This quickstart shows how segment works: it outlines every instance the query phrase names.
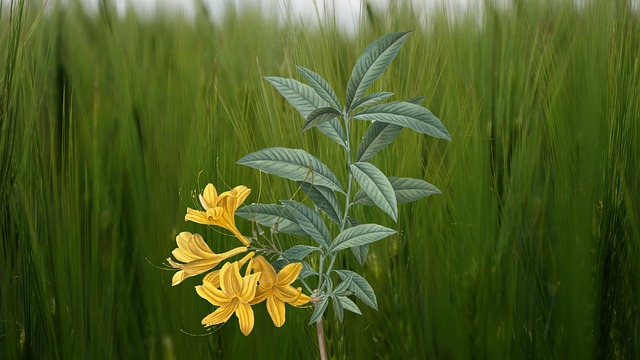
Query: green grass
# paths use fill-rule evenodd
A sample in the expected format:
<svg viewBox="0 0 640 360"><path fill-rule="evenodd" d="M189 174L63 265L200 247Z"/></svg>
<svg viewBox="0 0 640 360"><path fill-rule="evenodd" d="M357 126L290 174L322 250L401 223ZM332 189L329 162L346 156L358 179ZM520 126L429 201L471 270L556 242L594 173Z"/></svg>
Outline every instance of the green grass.
<svg viewBox="0 0 640 360"><path fill-rule="evenodd" d="M363 316L349 314L341 325L329 311L326 323L329 354L338 359L405 358L637 358L640 351L640 163L640 19L621 1L600 0L576 10L570 2L521 1L506 10L494 9L488 1L479 20L475 12L450 21L442 10L422 24L407 5L394 4L388 14L369 13L355 36L340 34L331 18L317 28L291 23L281 25L250 11L234 12L221 24L211 24L203 11L192 22L167 15L145 20L130 13L120 19L109 5L89 16L74 6L45 12L40 4L0 1L0 34L0 358L140 358L188 359L207 358L317 358L315 328L306 325L311 311L289 309L285 326L277 330L260 306L253 334L245 339L234 320L205 337L199 321L212 310L193 290L194 278L172 289L170 272L157 269L175 246L175 236L182 230L200 231L216 252L237 245L237 240L182 220L193 191L209 182L246 185L254 190L246 202L272 202L292 196L294 185L234 164L241 156L266 146L302 147L321 157L344 181L343 153L316 130L299 134L303 120L261 76L297 77L295 65L305 66L327 77L341 97L352 66L366 44L387 32L415 29L396 59L370 91L388 90L397 94L393 100L427 95L424 105L437 115L452 133L452 143L406 131L373 162L388 174L422 178L438 186L444 194L401 206L397 225L381 211L356 208L356 217L397 229L400 234L372 246L368 266L362 267L348 255L338 262L363 274L378 293L379 312L363 307ZM251 225L239 219L241 230L249 231ZM366 124L358 124L358 137Z"/></svg>

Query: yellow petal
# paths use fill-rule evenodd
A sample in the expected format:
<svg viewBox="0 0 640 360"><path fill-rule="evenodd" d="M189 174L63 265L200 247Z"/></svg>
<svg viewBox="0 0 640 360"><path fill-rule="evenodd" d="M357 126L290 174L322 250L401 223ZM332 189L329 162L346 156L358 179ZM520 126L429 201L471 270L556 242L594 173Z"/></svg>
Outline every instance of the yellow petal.
<svg viewBox="0 0 640 360"><path fill-rule="evenodd" d="M182 232L176 236L176 241L178 248L188 248L188 243L189 239L194 235L192 233L185 231L186 232Z"/></svg>
<svg viewBox="0 0 640 360"><path fill-rule="evenodd" d="M201 224L210 224L205 212L196 210L189 208L187 208L187 213L185 216L185 221L192 221Z"/></svg>
<svg viewBox="0 0 640 360"><path fill-rule="evenodd" d="M217 288L221 287L220 286L220 270L214 270L206 275L203 279L203 282L208 282L210 283Z"/></svg>
<svg viewBox="0 0 640 360"><path fill-rule="evenodd" d="M212 251L209 247L205 242L201 235L196 233L188 240L188 250L192 255L194 257L199 259L208 258L214 255ZM186 253L186 248L185 251Z"/></svg>
<svg viewBox="0 0 640 360"><path fill-rule="evenodd" d="M287 265L281 269L277 276L277 285L279 286L288 285L295 281L298 278L299 274L302 269L302 263L298 262L299 263L292 263Z"/></svg>
<svg viewBox="0 0 640 360"><path fill-rule="evenodd" d="M254 297L249 303L250 305L254 305L259 303L265 300L271 293L270 289L268 290L263 289L259 287L257 287L256 292Z"/></svg>
<svg viewBox="0 0 640 360"><path fill-rule="evenodd" d="M242 289L242 282L243 280L239 273L239 264L236 262L232 263L227 263L222 267L220 275L221 287L222 291L229 297L237 297L241 293Z"/></svg>
<svg viewBox="0 0 640 360"><path fill-rule="evenodd" d="M259 256L253 259L254 265L262 274L260 281L261 286L267 289L275 285L277 281L277 276L272 266L263 256Z"/></svg>
<svg viewBox="0 0 640 360"><path fill-rule="evenodd" d="M240 328L242 332L247 337L251 332L254 326L254 314L253 310L250 305L240 302L236 308L235 313L238 318Z"/></svg>
<svg viewBox="0 0 640 360"><path fill-rule="evenodd" d="M215 207L217 202L218 196L216 189L213 184L209 183L205 188L203 191L201 202L202 201L204 202L203 206L205 210L211 208Z"/></svg>
<svg viewBox="0 0 640 360"><path fill-rule="evenodd" d="M276 327L280 327L284 324L285 320L285 313L286 311L284 302L272 296L267 298L267 309L273 322Z"/></svg>
<svg viewBox="0 0 640 360"><path fill-rule="evenodd" d="M210 326L215 325L226 322L233 314L238 306L237 298L227 305L220 307L210 314L203 319L201 323L206 326Z"/></svg>
<svg viewBox="0 0 640 360"><path fill-rule="evenodd" d="M175 286L179 284L185 279L186 279L186 274L182 271L177 271L172 278L172 286Z"/></svg>
<svg viewBox="0 0 640 360"><path fill-rule="evenodd" d="M289 285L284 286L278 286L273 288L274 296L285 302L292 303L296 301L300 298L301 291Z"/></svg>
<svg viewBox="0 0 640 360"><path fill-rule="evenodd" d="M208 301L212 304L216 306L224 306L232 302L234 298L229 297L210 283L206 282L203 282L203 285L195 287L197 294L201 297Z"/></svg>
<svg viewBox="0 0 640 360"><path fill-rule="evenodd" d="M301 292L300 297L297 301L296 301L290 304L292 305L295 306L300 306L306 304L310 301L310 297L307 295ZM299 288L297 289L301 291L301 288Z"/></svg>
<svg viewBox="0 0 640 360"><path fill-rule="evenodd" d="M247 276L242 279L242 286L241 290L237 295L241 301L247 303L251 301L255 296L256 291L257 287L257 283L261 275L262 274L258 272Z"/></svg>
<svg viewBox="0 0 640 360"><path fill-rule="evenodd" d="M244 201L248 196L250 194L251 190L245 186L241 185L232 189L232 192L235 193L236 198L234 212Z"/></svg>
<svg viewBox="0 0 640 360"><path fill-rule="evenodd" d="M213 222L218 220L223 214L224 211L222 207L213 207L215 208L210 208L206 210L206 215L209 222Z"/></svg>

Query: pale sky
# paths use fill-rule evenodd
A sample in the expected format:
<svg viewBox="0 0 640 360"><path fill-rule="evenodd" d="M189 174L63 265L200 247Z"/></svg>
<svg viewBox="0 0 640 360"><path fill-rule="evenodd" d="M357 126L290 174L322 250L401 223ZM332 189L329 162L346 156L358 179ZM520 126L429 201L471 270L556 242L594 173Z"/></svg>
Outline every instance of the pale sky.
<svg viewBox="0 0 640 360"><path fill-rule="evenodd" d="M281 20L290 19L301 19L308 23L313 23L317 21L319 14L322 18L327 15L334 16L340 27L349 32L353 32L361 17L364 0L202 0L210 10L214 20L220 20L224 15L224 10L227 3L234 3L237 8L259 8L267 14L278 16ZM127 6L131 5L141 14L152 15L157 7L162 7L181 12L189 17L194 16L196 0L112 0L119 12L123 13ZM439 5L445 5L449 10L453 15L461 10L481 11L480 5L485 0L404 0L411 2L415 10L420 12L421 18L427 19L431 9ZM367 1L379 9L385 8L391 0L369 0ZM83 0L89 9L97 9L100 0ZM632 0L634 10L640 11L640 0ZM573 0L578 7L591 0ZM493 0L499 3L507 4L513 0Z"/></svg>
<svg viewBox="0 0 640 360"><path fill-rule="evenodd" d="M261 9L266 13L278 16L282 21L286 18L302 19L309 23L316 22L318 14L323 17L328 14L335 17L337 22L344 30L353 31L360 18L364 0L202 0L211 11L212 16L217 20L223 17L226 4L230 2L235 4L239 8L248 7ZM132 5L140 14L152 14L158 6L182 12L189 17L195 14L195 0L112 0L119 12L123 12L128 5ZM415 9L422 11L427 11L438 4L444 4L451 9L463 9L470 5L477 4L483 0L410 0L413 4ZM387 6L390 0L369 0L368 2L380 9ZM84 0L89 9L97 9L100 0Z"/></svg>

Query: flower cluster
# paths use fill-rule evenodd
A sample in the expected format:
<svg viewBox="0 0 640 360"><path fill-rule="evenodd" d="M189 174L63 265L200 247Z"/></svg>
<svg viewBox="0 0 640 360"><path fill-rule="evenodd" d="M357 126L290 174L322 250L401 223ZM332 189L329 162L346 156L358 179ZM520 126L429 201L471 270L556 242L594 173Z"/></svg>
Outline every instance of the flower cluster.
<svg viewBox="0 0 640 360"><path fill-rule="evenodd" d="M311 299L301 291L303 290L290 285L297 279L302 268L302 263L292 263L287 265L277 273L273 267L263 256L254 256L255 252L249 252L240 261L226 262L219 270L212 270L226 260L249 250L250 240L242 235L235 225L234 213L252 191L244 186L238 186L219 195L212 184L208 184L198 198L204 210L187 209L185 220L202 224L219 226L232 232L244 245L220 254L213 253L200 234L183 232L176 237L177 247L172 253L176 260L167 259L171 267L178 270L172 279L172 286L177 285L187 278L209 272L204 276L202 285L196 286L196 293L218 308L201 321L207 327L227 322L235 312L243 335L247 335L252 331L254 324L254 314L251 306L266 301L267 310L275 326L280 327L285 323L285 303L297 306L306 304ZM240 269L246 265L243 277Z"/></svg>

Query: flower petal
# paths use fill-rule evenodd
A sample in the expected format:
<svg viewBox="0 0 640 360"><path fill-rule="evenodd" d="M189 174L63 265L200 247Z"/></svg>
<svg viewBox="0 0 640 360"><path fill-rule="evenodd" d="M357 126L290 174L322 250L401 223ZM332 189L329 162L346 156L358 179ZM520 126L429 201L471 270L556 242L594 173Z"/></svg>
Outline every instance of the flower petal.
<svg viewBox="0 0 640 360"><path fill-rule="evenodd" d="M238 304L237 300L234 301L228 304L229 305L222 306L217 309L212 313L202 319L201 323L206 326L210 326L215 325L226 322L233 314L236 311Z"/></svg>
<svg viewBox="0 0 640 360"><path fill-rule="evenodd" d="M201 202L204 202L203 206L205 210L211 208L215 207L217 202L218 196L216 189L213 184L209 183L205 188L203 191L202 196Z"/></svg>
<svg viewBox="0 0 640 360"><path fill-rule="evenodd" d="M206 258L210 258L214 253L210 248L205 242L201 235L196 233L189 239L187 243L188 245L188 249L182 249L186 252L189 251L193 257L200 259Z"/></svg>
<svg viewBox="0 0 640 360"><path fill-rule="evenodd" d="M221 287L222 291L229 297L237 297L241 293L242 289L242 284L243 280L239 272L239 264L236 262L232 263L227 263L222 267L220 275Z"/></svg>
<svg viewBox="0 0 640 360"><path fill-rule="evenodd" d="M225 295L222 291L218 289L212 284L208 282L203 282L203 284L195 287L197 294L201 297L208 301L212 304L218 306L224 306L232 302L234 298L231 298Z"/></svg>
<svg viewBox="0 0 640 360"><path fill-rule="evenodd" d="M254 314L253 310L249 304L239 302L236 309L235 313L238 318L240 328L242 332L247 337L251 332L254 326Z"/></svg>
<svg viewBox="0 0 640 360"><path fill-rule="evenodd" d="M265 300L271 294L271 290L265 290L259 287L258 287L255 294L254 298L249 302L250 305L254 305L259 303Z"/></svg>
<svg viewBox="0 0 640 360"><path fill-rule="evenodd" d="M278 286L273 288L274 295L281 300L288 303L292 303L296 301L300 298L301 291L289 285L284 286Z"/></svg>
<svg viewBox="0 0 640 360"><path fill-rule="evenodd" d="M185 221L192 221L201 224L206 224L204 225L210 224L209 220L208 220L205 212L196 210L189 208L187 208L187 213L185 216Z"/></svg>
<svg viewBox="0 0 640 360"><path fill-rule="evenodd" d="M262 288L268 289L275 285L277 281L277 276L271 264L262 256L258 256L252 260L254 268L258 271L262 273L260 280L260 284Z"/></svg>
<svg viewBox="0 0 640 360"><path fill-rule="evenodd" d="M172 278L172 286L175 286L179 284L185 279L187 278L186 274L182 271L177 271Z"/></svg>
<svg viewBox="0 0 640 360"><path fill-rule="evenodd" d="M210 208L206 210L206 215L208 220L212 223L218 220L223 215L224 209L221 207L213 207L215 208Z"/></svg>
<svg viewBox="0 0 640 360"><path fill-rule="evenodd" d="M217 288L221 287L220 286L220 270L214 270L206 275L203 279L203 282L208 282L210 283Z"/></svg>
<svg viewBox="0 0 640 360"><path fill-rule="evenodd" d="M240 185L231 190L233 194L234 192L236 199L234 213L240 205L241 205L251 192L251 189L247 188L246 186Z"/></svg>
<svg viewBox="0 0 640 360"><path fill-rule="evenodd" d="M291 305L296 306L300 306L306 304L310 301L310 297L307 295L301 292L300 297L297 301L290 303ZM297 289L301 291L301 288L299 288Z"/></svg>
<svg viewBox="0 0 640 360"><path fill-rule="evenodd" d="M273 322L276 327L280 327L284 324L285 320L285 315L286 311L284 302L283 302L275 297L271 296L267 298L267 304L266 304L268 312Z"/></svg>
<svg viewBox="0 0 640 360"><path fill-rule="evenodd" d="M254 299L256 293L257 283L260 278L261 274L259 272L247 276L242 279L242 286L241 290L237 295L241 301L247 303Z"/></svg>
<svg viewBox="0 0 640 360"><path fill-rule="evenodd" d="M298 277L300 272L302 269L302 263L298 262L299 263L292 263L285 266L281 269L277 276L278 280L276 281L278 286L288 285L295 281Z"/></svg>

